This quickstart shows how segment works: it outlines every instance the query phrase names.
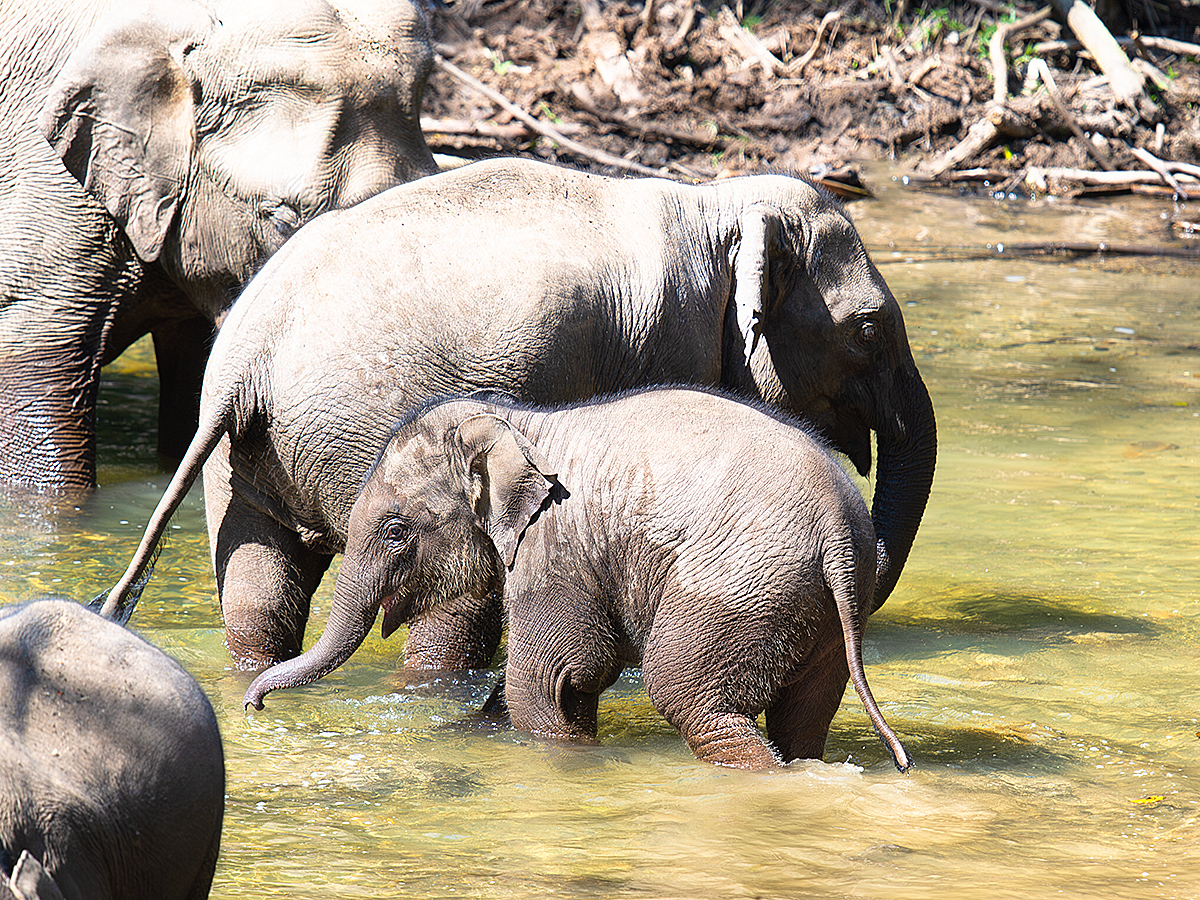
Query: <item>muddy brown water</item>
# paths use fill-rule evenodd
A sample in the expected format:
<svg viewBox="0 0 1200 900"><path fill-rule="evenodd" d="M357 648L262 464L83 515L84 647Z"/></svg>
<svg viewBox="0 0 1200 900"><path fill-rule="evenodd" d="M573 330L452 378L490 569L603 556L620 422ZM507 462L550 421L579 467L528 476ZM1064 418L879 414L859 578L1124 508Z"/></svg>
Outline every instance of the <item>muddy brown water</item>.
<svg viewBox="0 0 1200 900"><path fill-rule="evenodd" d="M175 520L157 574L133 622L137 631L181 660L207 690L221 721L229 774L227 814L213 898L763 898L1194 897L1200 894L1200 725L1195 681L1200 672L1200 269L1195 262L1155 259L1028 259L1001 253L969 260L947 250L1034 240L1153 242L1169 240L1170 201L1130 199L1089 203L1002 201L914 192L875 170L879 199L854 205L851 212L904 310L911 343L938 410L940 463L924 524L900 585L870 625L866 647L867 674L882 708L918 763L908 776L895 773L851 690L834 723L826 758L765 775L701 765L649 704L634 670L602 700L600 748L551 747L509 730L470 730L458 725L487 695L495 673L408 684L394 674L401 636L384 643L376 634L348 664L313 687L270 695L263 713L243 714L239 703L250 676L232 670L223 644L198 490ZM0 519L0 602L51 592L85 599L110 585L122 569L166 480L153 461L151 350L145 343L107 371L102 412L102 490L66 524L52 530L36 515L9 505ZM319 635L332 591L327 577L308 639Z"/></svg>

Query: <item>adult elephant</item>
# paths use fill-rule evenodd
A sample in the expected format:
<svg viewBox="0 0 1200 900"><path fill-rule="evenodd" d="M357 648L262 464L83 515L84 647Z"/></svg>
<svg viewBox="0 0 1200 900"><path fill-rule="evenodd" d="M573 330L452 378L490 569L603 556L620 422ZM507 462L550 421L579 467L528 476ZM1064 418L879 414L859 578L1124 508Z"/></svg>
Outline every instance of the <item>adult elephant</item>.
<svg viewBox="0 0 1200 900"><path fill-rule="evenodd" d="M873 609L892 592L919 527L934 473L937 440L933 407L910 351L898 305L839 205L811 183L784 176L749 176L699 186L654 179L614 180L528 160L494 160L420 180L314 223L271 260L238 301L216 343L205 378L200 429L153 516L131 566L106 599L105 613L119 616L127 586L138 578L173 512L203 467L211 546L230 650L240 665L254 668L299 654L312 594L335 553L343 550L351 505L392 421L429 397L486 388L544 405L652 384L720 385L802 416L865 475L872 465L870 431L877 432L878 458L873 513L879 564ZM451 668L486 665L498 645L502 622L497 601L440 605L409 625L408 665Z"/></svg>
<svg viewBox="0 0 1200 900"><path fill-rule="evenodd" d="M420 100L433 59L424 16L406 0L168 0L139 7L112 0L5 0L0 17L0 355L0 485L73 493L95 485L95 413L100 369L145 333L153 334L161 379L159 450L177 460L195 431L201 377L215 330L242 286L300 225L325 210L345 207L396 184L437 170L419 128Z"/></svg>
<svg viewBox="0 0 1200 900"><path fill-rule="evenodd" d="M221 739L211 705L197 683L176 662L140 638L75 603L61 600L41 600L0 610L0 768L0 900L199 900L208 896L218 857L224 806L225 772Z"/></svg>

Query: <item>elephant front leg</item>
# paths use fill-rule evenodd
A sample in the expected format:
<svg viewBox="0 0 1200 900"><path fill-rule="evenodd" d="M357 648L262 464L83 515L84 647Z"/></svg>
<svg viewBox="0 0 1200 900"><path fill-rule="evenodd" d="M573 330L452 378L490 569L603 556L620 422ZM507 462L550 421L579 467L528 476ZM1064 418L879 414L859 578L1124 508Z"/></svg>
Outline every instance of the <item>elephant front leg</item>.
<svg viewBox="0 0 1200 900"><path fill-rule="evenodd" d="M0 348L5 356L0 367L0 483L14 488L68 495L81 494L95 487L96 475L95 415L99 382L99 363L97 357L83 357L76 347L29 348L18 346Z"/></svg>
<svg viewBox="0 0 1200 900"><path fill-rule="evenodd" d="M230 488L229 476L214 477L215 473L228 472L228 444L225 440L205 466L205 501L215 574L226 631L226 643L237 667L244 670L262 669L300 655L312 597L332 559L332 555L314 552L303 544L299 535L257 509Z"/></svg>
<svg viewBox="0 0 1200 900"><path fill-rule="evenodd" d="M409 623L404 665L406 669L464 670L489 666L498 649L503 629L503 608L500 596L492 594L482 598L462 597L448 603L441 603L418 618Z"/></svg>
<svg viewBox="0 0 1200 900"><path fill-rule="evenodd" d="M505 698L513 727L542 737L580 744L596 744L599 694L616 681L622 667L615 651L616 639L602 617L572 590L552 589L538 599L519 594L510 597L508 658L505 670Z"/></svg>

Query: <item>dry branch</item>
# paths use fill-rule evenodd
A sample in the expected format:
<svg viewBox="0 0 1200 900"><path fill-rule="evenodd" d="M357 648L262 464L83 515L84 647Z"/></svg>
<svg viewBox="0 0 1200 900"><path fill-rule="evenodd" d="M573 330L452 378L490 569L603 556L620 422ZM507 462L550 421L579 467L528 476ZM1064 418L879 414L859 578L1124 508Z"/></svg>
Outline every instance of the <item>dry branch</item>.
<svg viewBox="0 0 1200 900"><path fill-rule="evenodd" d="M999 24L989 41L989 59L992 65L994 81L993 90L993 103L1004 104L1007 99L1007 65L1004 48L1005 44L1010 37L1043 21L1049 17L1052 11L1050 7L1045 7L1037 12L1013 23L1007 24Z"/></svg>
<svg viewBox="0 0 1200 900"><path fill-rule="evenodd" d="M1134 156L1154 170L1183 201L1189 199L1188 195L1163 161L1141 148L1133 148L1132 152Z"/></svg>
<svg viewBox="0 0 1200 900"><path fill-rule="evenodd" d="M570 151L600 163L651 176L660 176L662 172L643 165L579 143L567 137L560 131L538 120L500 93L467 73L439 55L434 54L435 64L453 78L483 94L539 133L549 138Z"/></svg>
<svg viewBox="0 0 1200 900"><path fill-rule="evenodd" d="M1030 64L1030 71L1038 77L1059 114L1064 120L1074 135L1079 139L1086 150L1104 170L1111 170L1113 167L1107 153L1100 150L1087 136L1063 100L1048 66L1042 59L1035 59Z"/></svg>
<svg viewBox="0 0 1200 900"><path fill-rule="evenodd" d="M1091 54L1103 73L1108 77L1110 87L1118 103L1144 115L1152 107L1144 89L1144 77L1133 68L1116 40L1091 8L1082 0L1054 0L1055 5L1066 18L1067 24Z"/></svg>
<svg viewBox="0 0 1200 900"><path fill-rule="evenodd" d="M787 66L770 52L759 38L739 24L732 10L727 6L722 6L717 17L718 31L722 38L750 63L758 63L766 73L779 75L786 72Z"/></svg>
<svg viewBox="0 0 1200 900"><path fill-rule="evenodd" d="M797 77L801 76L805 67L815 56L820 46L826 28L841 18L844 13L840 10L835 10L828 13L822 18L812 44L809 49L800 57L789 62L787 66L788 74Z"/></svg>

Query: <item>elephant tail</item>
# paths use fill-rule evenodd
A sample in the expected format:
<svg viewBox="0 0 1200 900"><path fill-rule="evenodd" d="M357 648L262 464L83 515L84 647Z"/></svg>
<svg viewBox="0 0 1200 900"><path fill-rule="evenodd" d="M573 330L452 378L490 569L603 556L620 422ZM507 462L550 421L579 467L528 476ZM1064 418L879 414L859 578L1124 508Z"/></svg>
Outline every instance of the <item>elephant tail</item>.
<svg viewBox="0 0 1200 900"><path fill-rule="evenodd" d="M848 540L838 551L826 554L825 574L833 593L842 628L846 658L851 680L876 732L889 751L897 770L905 772L913 765L906 749L884 718L870 690L863 667L861 652L863 621L860 611L859 581L853 542ZM873 573L873 559L868 574L865 599L869 602L874 592L869 575Z"/></svg>
<svg viewBox="0 0 1200 900"><path fill-rule="evenodd" d="M122 577L112 589L91 601L88 606L106 618L121 624L127 623L151 575L159 554L159 546L171 517L178 508L201 472L203 465L227 431L233 415L233 397L226 397L213 414L205 417L146 526L142 539Z"/></svg>

